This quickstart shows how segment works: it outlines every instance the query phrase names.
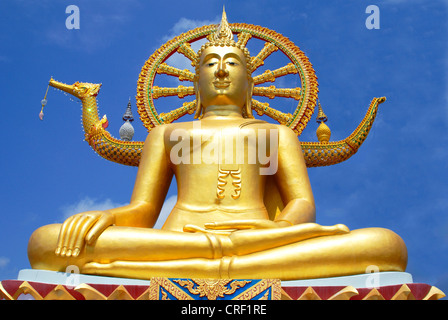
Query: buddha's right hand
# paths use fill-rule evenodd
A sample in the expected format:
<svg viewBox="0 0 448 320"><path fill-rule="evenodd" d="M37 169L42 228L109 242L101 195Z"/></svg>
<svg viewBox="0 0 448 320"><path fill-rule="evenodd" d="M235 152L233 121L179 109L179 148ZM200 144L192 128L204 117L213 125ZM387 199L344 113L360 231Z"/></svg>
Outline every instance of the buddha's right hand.
<svg viewBox="0 0 448 320"><path fill-rule="evenodd" d="M57 246L54 254L64 257L71 257L69 256L77 257L86 243L88 244L92 244L104 230L115 222L115 218L112 213L105 211L87 211L87 212L76 214L70 217L63 223L59 234Z"/></svg>

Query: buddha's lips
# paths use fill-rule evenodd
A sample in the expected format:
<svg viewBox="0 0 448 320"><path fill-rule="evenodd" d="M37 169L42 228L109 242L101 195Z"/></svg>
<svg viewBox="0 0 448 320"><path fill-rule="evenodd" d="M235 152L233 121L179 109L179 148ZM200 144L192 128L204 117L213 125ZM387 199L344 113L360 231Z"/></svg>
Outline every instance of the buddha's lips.
<svg viewBox="0 0 448 320"><path fill-rule="evenodd" d="M230 81L214 81L213 83L216 88L226 88L230 86Z"/></svg>

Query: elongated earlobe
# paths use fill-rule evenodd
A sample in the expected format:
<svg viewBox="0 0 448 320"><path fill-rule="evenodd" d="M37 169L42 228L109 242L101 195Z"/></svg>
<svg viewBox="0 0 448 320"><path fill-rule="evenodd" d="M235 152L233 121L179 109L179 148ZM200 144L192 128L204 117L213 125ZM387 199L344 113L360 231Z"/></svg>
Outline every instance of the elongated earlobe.
<svg viewBox="0 0 448 320"><path fill-rule="evenodd" d="M247 92L246 96L245 109L245 113L247 118L254 118L254 117L252 113L252 95L254 86L253 81L250 85L250 89Z"/></svg>
<svg viewBox="0 0 448 320"><path fill-rule="evenodd" d="M196 109L194 117L194 119L201 119L202 117L202 110L200 94L199 88L197 83L195 81L194 88L195 86L196 102Z"/></svg>

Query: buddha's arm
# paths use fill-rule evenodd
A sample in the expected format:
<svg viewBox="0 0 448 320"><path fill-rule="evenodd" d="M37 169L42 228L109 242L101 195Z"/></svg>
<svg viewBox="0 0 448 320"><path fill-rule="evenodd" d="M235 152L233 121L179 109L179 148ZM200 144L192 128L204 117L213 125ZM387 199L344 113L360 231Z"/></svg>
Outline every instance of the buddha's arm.
<svg viewBox="0 0 448 320"><path fill-rule="evenodd" d="M283 201L285 206L281 213L274 219L277 221L286 221L293 225L301 223L311 222L315 222L315 204L305 162L303 156L300 143L293 131L288 128L283 126L279 126L278 168L275 178Z"/></svg>
<svg viewBox="0 0 448 320"><path fill-rule="evenodd" d="M61 227L55 254L68 257L73 256L75 257L79 255L85 243L92 244L102 233L105 229L114 224L118 226L147 227L152 227L156 221L164 200L172 178L172 174L165 151L163 135L165 129L161 126L151 131L146 141L137 176L132 197L129 205L102 211L89 211L73 215L63 222Z"/></svg>
<svg viewBox="0 0 448 320"><path fill-rule="evenodd" d="M164 126L160 126L153 129L149 134L146 140L130 203L128 206L109 210L115 217L115 224L119 226L148 227L153 227L157 219L163 204L173 176L168 156L165 151L164 138Z"/></svg>

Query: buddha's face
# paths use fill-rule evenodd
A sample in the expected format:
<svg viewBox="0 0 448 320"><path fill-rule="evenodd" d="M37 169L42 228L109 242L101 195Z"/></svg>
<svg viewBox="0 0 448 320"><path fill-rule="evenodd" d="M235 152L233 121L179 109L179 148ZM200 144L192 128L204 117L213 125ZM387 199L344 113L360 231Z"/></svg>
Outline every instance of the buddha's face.
<svg viewBox="0 0 448 320"><path fill-rule="evenodd" d="M200 58L198 88L202 106L206 108L209 106L216 106L235 105L242 109L246 102L248 92L251 88L248 78L246 59L243 52L238 48L229 46L219 47L211 46L203 50Z"/></svg>

